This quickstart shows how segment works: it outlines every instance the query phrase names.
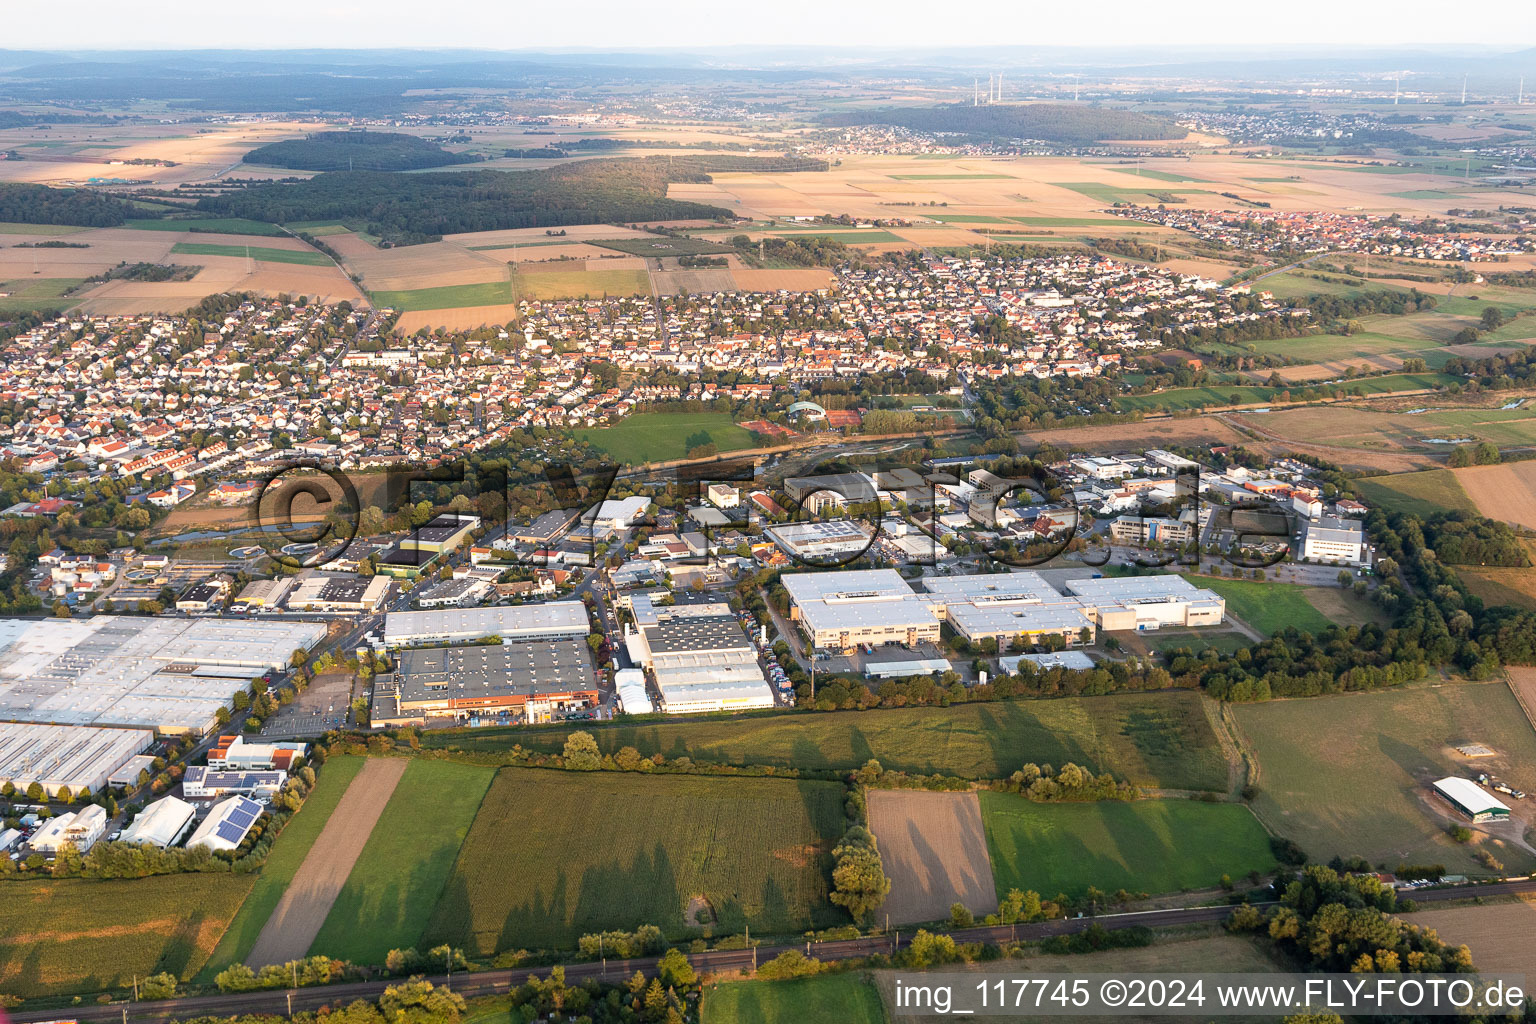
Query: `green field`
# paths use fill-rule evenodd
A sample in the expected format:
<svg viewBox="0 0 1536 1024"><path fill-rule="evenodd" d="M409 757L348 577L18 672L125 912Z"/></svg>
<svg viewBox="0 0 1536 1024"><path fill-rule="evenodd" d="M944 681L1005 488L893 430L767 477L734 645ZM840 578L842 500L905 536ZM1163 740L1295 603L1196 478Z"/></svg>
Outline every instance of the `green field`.
<svg viewBox="0 0 1536 1024"><path fill-rule="evenodd" d="M227 256L252 259L263 262L317 266L331 266L332 262L329 257L312 249L296 250L278 249L265 247L187 242L179 242L172 246L172 253L188 255Z"/></svg>
<svg viewBox="0 0 1536 1024"><path fill-rule="evenodd" d="M904 241L901 237L889 231L877 229L867 230L815 230L810 233L816 237L825 238L846 244L898 243ZM796 234L785 234L775 231L774 237L797 238Z"/></svg>
<svg viewBox="0 0 1536 1024"><path fill-rule="evenodd" d="M531 769L503 769L486 796L423 941L429 945L448 941L478 956L505 949L570 947L582 933L651 923L674 936L690 930L684 914L691 900L703 898L711 909L715 934L739 933L746 925L768 935L846 922L846 914L828 901L830 850L845 828L842 786L836 783L610 773L592 774Z"/></svg>
<svg viewBox="0 0 1536 1024"><path fill-rule="evenodd" d="M184 219L147 219L126 221L123 227L139 230L189 232L195 230L201 232L261 236L285 236L283 230L273 224L241 218L188 218Z"/></svg>
<svg viewBox="0 0 1536 1024"><path fill-rule="evenodd" d="M1355 296L1367 291L1387 291L1402 290L1397 286L1379 281L1366 280L1360 285L1352 285L1339 280L1325 281L1306 276L1305 270L1280 273L1261 277L1250 282L1255 292L1269 291L1278 299L1298 299L1313 295Z"/></svg>
<svg viewBox="0 0 1536 1024"><path fill-rule="evenodd" d="M1142 786L1188 789L1226 790L1228 769L1195 692L1177 691L1146 695L1137 694L969 704L940 708L906 708L814 714L784 714L630 724L584 724L606 753L633 745L644 755L685 756L708 763L847 770L876 757L886 769L983 779L1006 777L1027 761L1061 764L1069 760ZM566 727L496 727L424 734L424 747L450 747L472 752L496 752L520 744L529 749L558 752L563 746Z"/></svg>
<svg viewBox="0 0 1536 1024"><path fill-rule="evenodd" d="M838 1024L885 1024L887 1018L877 988L861 974L837 973L786 981L743 980L712 985L704 991L701 1008L701 1024L804 1024L808 1022L834 1022Z"/></svg>
<svg viewBox="0 0 1536 1024"><path fill-rule="evenodd" d="M651 236L647 237L629 237L616 239L592 240L588 244L637 256L654 257L727 253L735 251L731 246L698 238L686 237Z"/></svg>
<svg viewBox="0 0 1536 1024"><path fill-rule="evenodd" d="M1138 177L1149 178L1158 181L1178 183L1183 182L1210 183L1210 179L1205 179L1182 173L1165 171L1142 167L1138 168L1122 166L1116 166L1112 168L1120 173Z"/></svg>
<svg viewBox="0 0 1536 1024"><path fill-rule="evenodd" d="M516 292L519 299L542 300L566 298L598 298L609 296L648 295L651 291L650 276L645 270L628 270L605 269L589 270L554 271L530 273L520 271L516 273ZM465 302L460 305L485 304Z"/></svg>
<svg viewBox="0 0 1536 1024"><path fill-rule="evenodd" d="M1158 195L1206 194L1206 190L1190 188L1166 188L1150 182L1146 188L1130 187L1093 182L1078 182L1076 183L1051 183L1055 187L1071 190L1094 200L1108 204L1120 201L1126 201L1155 204L1160 202Z"/></svg>
<svg viewBox="0 0 1536 1024"><path fill-rule="evenodd" d="M67 279L32 277L0 283L0 293L9 293L0 299L0 312L54 311L63 309L75 303L75 298L64 293L83 284L83 279Z"/></svg>
<svg viewBox="0 0 1536 1024"><path fill-rule="evenodd" d="M337 757L327 761L319 770L316 786L299 812L288 822L258 875L255 884L209 958L199 980L210 984L218 971L246 957L316 839L349 786L363 766L365 759L356 757Z"/></svg>
<svg viewBox="0 0 1536 1024"><path fill-rule="evenodd" d="M987 215L973 215L940 213L942 214L925 214L930 218L944 224L971 224L975 223L996 224L1009 223L1009 218Z"/></svg>
<svg viewBox="0 0 1536 1024"><path fill-rule="evenodd" d="M577 438L606 453L623 466L634 466L642 463L684 458L690 450L703 444L713 443L721 453L750 448L755 444L751 432L735 424L728 413L646 413L629 416L610 427L577 429L574 433Z"/></svg>
<svg viewBox="0 0 1536 1024"><path fill-rule="evenodd" d="M1147 394L1122 396L1115 399L1116 407L1123 411L1174 411L1207 406L1225 406L1270 401L1281 389L1249 385L1176 388Z"/></svg>
<svg viewBox="0 0 1536 1024"><path fill-rule="evenodd" d="M379 818L311 948L311 952L362 963L380 963L391 949L415 946L443 891L462 846L495 774L492 769L447 762L412 760ZM499 851L504 859L511 848Z"/></svg>
<svg viewBox="0 0 1536 1024"><path fill-rule="evenodd" d="M513 302L510 284L506 280L482 283L396 291L371 291L370 296L375 305L395 309L403 312L507 304Z"/></svg>
<svg viewBox="0 0 1536 1024"><path fill-rule="evenodd" d="M1075 897L1092 885L1108 893L1120 889L1160 893L1217 886L1222 873L1236 878L1252 870L1264 871L1275 864L1264 829L1244 805L1173 799L1042 804L1014 794L983 792L979 795L997 892L1032 889L1049 899L1060 892Z"/></svg>
<svg viewBox="0 0 1536 1024"><path fill-rule="evenodd" d="M200 970L226 926L254 884L252 875L191 873L130 880L86 880L6 881L0 887L0 992L25 997L126 988L137 978L164 971L188 981Z"/></svg>
<svg viewBox="0 0 1536 1024"><path fill-rule="evenodd" d="M66 235L84 231L92 230L86 227L69 225L55 225L9 222L0 222L0 235L7 234L38 235L50 236L55 235Z"/></svg>
<svg viewBox="0 0 1536 1024"><path fill-rule="evenodd" d="M1398 863L1444 863L1451 872L1482 873L1469 848L1456 845L1443 832L1451 813L1425 791L1430 782L1449 774L1465 776L1486 770L1529 792L1536 789L1536 736L1505 682L1420 685L1399 690L1233 705L1244 743L1258 763L1254 811L1272 828L1299 842L1315 860L1356 854L1391 867ZM1505 844L1490 846L1512 875L1536 867L1536 859ZM1498 756L1469 763L1452 749L1468 741L1485 744Z"/></svg>
<svg viewBox="0 0 1536 1024"><path fill-rule="evenodd" d="M1477 513L1476 507L1452 472L1443 468L1417 472L1365 478L1356 481L1355 486L1367 503L1391 510L1407 512L1420 516L1427 516L1441 511L1460 510Z"/></svg>
<svg viewBox="0 0 1536 1024"><path fill-rule="evenodd" d="M1329 620L1308 601L1307 596L1311 588L1295 584L1185 574L1184 578L1197 587L1213 590L1225 599L1228 612L1262 633L1272 635L1291 625L1304 632L1318 633L1330 624Z"/></svg>

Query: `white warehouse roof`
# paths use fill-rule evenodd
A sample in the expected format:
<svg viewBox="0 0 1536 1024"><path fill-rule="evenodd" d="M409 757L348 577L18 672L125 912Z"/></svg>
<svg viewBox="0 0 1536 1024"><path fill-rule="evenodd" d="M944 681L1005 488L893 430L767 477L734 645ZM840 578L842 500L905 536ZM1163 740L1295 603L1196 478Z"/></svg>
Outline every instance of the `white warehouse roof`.
<svg viewBox="0 0 1536 1024"><path fill-rule="evenodd" d="M452 608L427 611L389 612L386 617L385 642L387 646L397 646L426 641L470 640L498 636L508 639L586 636L590 630L586 608L582 602L568 600L537 604L468 609Z"/></svg>
<svg viewBox="0 0 1536 1024"><path fill-rule="evenodd" d="M1493 797L1472 781L1464 778L1456 777L1447 777L1433 783L1436 789L1472 814L1480 814L1490 812L1509 812L1508 806Z"/></svg>
<svg viewBox="0 0 1536 1024"><path fill-rule="evenodd" d="M140 813L123 833L121 842L147 844L163 848L172 844L181 836L195 815L195 809L192 804L173 796L167 796L151 804Z"/></svg>

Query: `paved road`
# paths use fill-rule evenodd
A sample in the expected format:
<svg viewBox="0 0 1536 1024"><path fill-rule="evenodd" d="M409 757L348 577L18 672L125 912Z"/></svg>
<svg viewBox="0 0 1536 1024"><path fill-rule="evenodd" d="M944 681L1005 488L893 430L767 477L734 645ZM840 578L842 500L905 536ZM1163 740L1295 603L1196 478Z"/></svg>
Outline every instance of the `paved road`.
<svg viewBox="0 0 1536 1024"><path fill-rule="evenodd" d="M357 999L373 999L397 979L387 978L310 988L189 997L177 1000L81 1006L65 1009L12 1012L9 1017L18 1024L65 1019L84 1022L151 1021L246 1014L282 1014L289 1011L339 1005ZM1223 920L1233 909L1226 905L1084 917L1013 926L978 927L951 932L957 940L999 942L1015 939L1035 939L1082 931L1096 923L1113 928L1209 923ZM524 967L429 978L433 983L447 984L466 997L503 993L526 980L530 973L547 974L549 967ZM714 951L688 956L694 967L710 971L730 971L753 967L791 949L807 950L805 943L735 951ZM900 934L814 944L809 953L823 960L847 959L888 952L910 940ZM1418 891L1410 895L1419 903L1536 892L1536 878L1516 881ZM639 970L654 971L656 958L566 964L565 971L568 982L597 977L619 982Z"/></svg>

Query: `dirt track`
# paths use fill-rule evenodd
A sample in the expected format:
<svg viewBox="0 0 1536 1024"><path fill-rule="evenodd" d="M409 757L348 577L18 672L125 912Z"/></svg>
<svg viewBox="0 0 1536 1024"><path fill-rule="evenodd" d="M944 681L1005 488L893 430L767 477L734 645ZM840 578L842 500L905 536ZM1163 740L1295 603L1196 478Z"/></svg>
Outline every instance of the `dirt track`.
<svg viewBox="0 0 1536 1024"><path fill-rule="evenodd" d="M305 957L407 765L407 760L399 758L371 758L348 787L258 937L246 962L252 969Z"/></svg>
<svg viewBox="0 0 1536 1024"><path fill-rule="evenodd" d="M978 796L973 793L873 790L868 793L869 821L877 840L884 867L892 886L883 908L893 924L917 923L949 918L952 904L960 902L977 917L996 911L998 905Z"/></svg>

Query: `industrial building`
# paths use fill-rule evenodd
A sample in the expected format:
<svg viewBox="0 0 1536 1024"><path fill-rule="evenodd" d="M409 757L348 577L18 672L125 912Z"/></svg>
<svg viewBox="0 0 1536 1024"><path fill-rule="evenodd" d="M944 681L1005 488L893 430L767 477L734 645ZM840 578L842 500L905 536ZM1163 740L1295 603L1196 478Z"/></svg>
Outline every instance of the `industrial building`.
<svg viewBox="0 0 1536 1024"><path fill-rule="evenodd" d="M44 822L28 843L34 851L55 856L65 844L71 844L83 855L103 836L108 818L105 809L98 805L93 804L74 812L65 812Z"/></svg>
<svg viewBox="0 0 1536 1024"><path fill-rule="evenodd" d="M449 609L407 612L389 612L385 617L384 644L391 648L419 645L469 642L495 636L507 641L546 639L584 638L591 632L585 605L578 601L558 601L547 603L476 609Z"/></svg>
<svg viewBox="0 0 1536 1024"><path fill-rule="evenodd" d="M183 792L186 797L197 799L205 799L236 795L248 796L264 802L271 799L281 788L286 778L286 773L282 771L220 771L203 766L191 766L186 769L183 778Z"/></svg>
<svg viewBox="0 0 1536 1024"><path fill-rule="evenodd" d="M242 612L278 609L294 584L293 576L273 579L255 580L246 585L235 598L231 606L231 611Z"/></svg>
<svg viewBox="0 0 1536 1024"><path fill-rule="evenodd" d="M444 513L436 516L426 524L412 529L407 537L398 542L401 550L425 552L437 555L454 551L469 539L470 535L481 523L480 517L458 513Z"/></svg>
<svg viewBox="0 0 1536 1024"><path fill-rule="evenodd" d="M29 723L0 723L0 783L8 781L23 794L35 783L39 784L50 798L65 788L75 795L99 791L108 785L114 774L152 744L154 737L150 730L114 729Z"/></svg>
<svg viewBox="0 0 1536 1024"><path fill-rule="evenodd" d="M150 845L162 848L173 846L185 836L195 820L195 809L192 804L173 796L167 796L151 804L138 814L122 834L121 842Z"/></svg>
<svg viewBox="0 0 1536 1024"><path fill-rule="evenodd" d="M428 719L448 719L516 712L533 722L548 721L555 712L595 705L600 698L591 651L584 639L565 638L487 645L408 649L398 653L395 671L375 677L371 721L376 727L427 723Z"/></svg>
<svg viewBox="0 0 1536 1024"><path fill-rule="evenodd" d="M1509 820L1510 808L1487 793L1471 780L1458 777L1447 777L1432 783L1436 792L1473 823Z"/></svg>
<svg viewBox="0 0 1536 1024"><path fill-rule="evenodd" d="M937 642L940 637L940 623L929 598L915 593L897 571L888 569L786 574L780 578L791 598L791 619L799 622L815 648L848 650L861 646L878 646L894 642L914 646L923 642Z"/></svg>
<svg viewBox="0 0 1536 1024"><path fill-rule="evenodd" d="M1196 587L1177 574L1156 574L1135 577L1078 579L1066 581L1066 589L1080 600L1100 629L1145 631L1167 626L1203 627L1222 624L1225 613L1225 599L1215 592Z"/></svg>
<svg viewBox="0 0 1536 1024"><path fill-rule="evenodd" d="M831 520L794 523L766 527L763 532L790 558L802 563L842 564L860 556L869 548L873 534L861 524L846 520Z"/></svg>
<svg viewBox="0 0 1536 1024"><path fill-rule="evenodd" d="M1195 538L1195 523L1188 520L1124 515L1112 521L1109 528L1112 543L1123 545L1142 545L1156 543L1167 545L1183 545L1191 543Z"/></svg>
<svg viewBox="0 0 1536 1024"><path fill-rule="evenodd" d="M207 755L207 763L209 767L219 771L291 770L295 760L306 755L308 751L308 745L299 741L266 743L248 741L241 735L237 734L233 736L220 736Z"/></svg>
<svg viewBox="0 0 1536 1024"><path fill-rule="evenodd" d="M1366 545L1362 522L1325 516L1315 521L1305 521L1301 528L1301 559L1355 566L1364 563Z"/></svg>
<svg viewBox="0 0 1536 1024"><path fill-rule="evenodd" d="M218 708L229 708L235 693L248 687L253 677L286 667L295 649L311 649L327 635L324 622L150 618L99 615L84 619L0 620L0 719L25 722L152 728L162 733L205 732L215 724Z"/></svg>
<svg viewBox="0 0 1536 1024"><path fill-rule="evenodd" d="M206 819L200 824L187 843L188 849L203 846L217 852L237 849L263 812L262 804L242 796L234 796L215 805Z"/></svg>
<svg viewBox="0 0 1536 1024"><path fill-rule="evenodd" d="M1017 674L1021 664L1030 663L1040 668L1061 668L1071 670L1085 670L1094 668L1095 664L1091 657L1080 651L1059 651L1016 655L999 658L999 666L1004 673Z"/></svg>
<svg viewBox="0 0 1536 1024"><path fill-rule="evenodd" d="M864 504L876 500L877 490L872 478L862 473L843 473L804 477L789 477L783 483L784 493L804 511L814 515L826 510L842 509L850 504Z"/></svg>
<svg viewBox="0 0 1536 1024"><path fill-rule="evenodd" d="M720 614L689 614L685 605L682 609L664 608L657 610L658 621L626 636L629 656L653 675L662 711L672 714L773 707L774 697L757 661L756 650L734 615L727 611Z"/></svg>
<svg viewBox="0 0 1536 1024"><path fill-rule="evenodd" d="M615 676L615 687L620 710L626 714L646 714L654 710L646 688L644 672L638 669L620 669Z"/></svg>
<svg viewBox="0 0 1536 1024"><path fill-rule="evenodd" d="M302 579L287 601L287 608L296 611L351 613L374 613L383 605L387 597L391 581L389 575L377 574L370 577L317 575Z"/></svg>
<svg viewBox="0 0 1536 1024"><path fill-rule="evenodd" d="M567 509L547 512L537 517L530 525L523 527L512 527L508 533L511 541L528 545L547 546L571 529L580 516L580 509ZM500 542L493 546L502 546Z"/></svg>

